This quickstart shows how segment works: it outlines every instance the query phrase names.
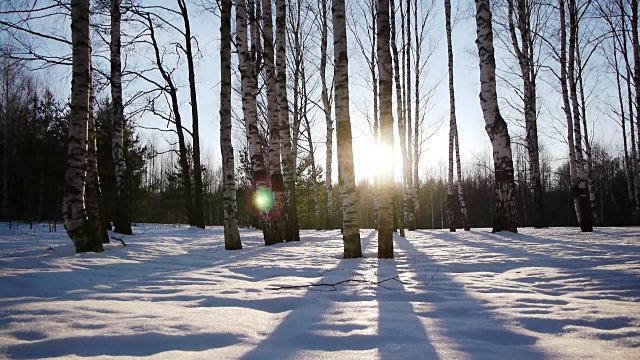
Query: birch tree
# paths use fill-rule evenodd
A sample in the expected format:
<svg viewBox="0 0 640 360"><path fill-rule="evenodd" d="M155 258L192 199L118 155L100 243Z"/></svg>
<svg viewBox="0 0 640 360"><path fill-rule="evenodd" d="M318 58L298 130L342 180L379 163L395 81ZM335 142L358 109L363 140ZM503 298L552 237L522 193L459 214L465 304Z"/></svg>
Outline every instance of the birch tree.
<svg viewBox="0 0 640 360"><path fill-rule="evenodd" d="M129 199L129 190L127 186L126 175L126 166L124 152L124 114L122 90L121 40L121 10L120 6L121 0L111 0L110 57L110 85L112 101L112 116L113 120L112 131L112 154L114 165L114 169L116 184L116 216L114 220L114 231L121 234L132 235L131 227Z"/></svg>
<svg viewBox="0 0 640 360"><path fill-rule="evenodd" d="M270 180L274 198L273 216L276 220L282 239L286 239L287 235L286 222L286 215L284 214L285 204L284 184L282 171L280 145L281 139L280 110L278 96L278 85L276 75L274 49L273 22L271 0L262 0L262 31L264 43L264 56L263 56L266 79L267 97L267 116L269 127L269 147L268 145Z"/></svg>
<svg viewBox="0 0 640 360"><path fill-rule="evenodd" d="M496 70L491 17L490 0L475 0L476 10L476 31L477 35L476 44L478 49L480 72L480 102L485 122L485 128L492 144L493 154L496 198L494 218L493 232L505 231L517 232L516 202L514 184L514 172L510 138L507 126L499 111L495 77Z"/></svg>
<svg viewBox="0 0 640 360"><path fill-rule="evenodd" d="M224 230L225 246L225 250L237 250L242 249L241 241L238 229L234 156L232 138L231 97L232 86L231 85L231 16L232 0L221 0L221 19L220 32L221 36L220 59L221 88L220 93L220 144L222 156L223 169L223 187Z"/></svg>
<svg viewBox="0 0 640 360"><path fill-rule="evenodd" d="M349 84L347 35L345 13L345 0L332 0L332 12L334 43L334 68L335 96L334 101L337 127L339 186L342 208L342 212L344 252L344 258L362 258L362 253L357 215L357 203L352 144L352 134L349 107Z"/></svg>
<svg viewBox="0 0 640 360"><path fill-rule="evenodd" d="M242 106L245 128L253 172L252 189L255 196L263 195L254 199L258 202L268 201L264 196L271 194L268 173L262 153L257 118L257 105L256 101L257 87L257 81L248 47L247 24L247 9L244 0L236 0L236 46L238 53L241 82ZM262 209L255 210L260 219L263 230L265 245L271 245L281 242L280 232L268 218L268 213Z"/></svg>
<svg viewBox="0 0 640 360"><path fill-rule="evenodd" d="M99 237L89 225L84 200L84 188L86 183L87 133L89 117L89 111L91 75L90 15L89 0L72 0L71 5L72 70L71 108L69 116L69 138L67 168L65 176L65 189L63 201L63 214L64 226L68 235L73 242L77 252L103 252L103 247Z"/></svg>
<svg viewBox="0 0 640 360"><path fill-rule="evenodd" d="M389 153L393 151L393 128L392 105L392 79L390 41L390 30L389 0L377 0L377 48L380 94L380 123L381 133L380 143L382 147L381 151ZM379 178L378 237L378 258L393 258L393 202L392 198L393 194L393 159L390 157L385 161L381 159Z"/></svg>
<svg viewBox="0 0 640 360"><path fill-rule="evenodd" d="M286 56L286 4L285 0L276 0L276 37L277 59L276 70L277 72L279 120L281 141L281 149L283 161L283 170L285 190L285 204L287 224L287 230L286 239L288 242L300 240L295 177L295 159L292 149L292 142L290 129L289 112L289 107L287 95Z"/></svg>
<svg viewBox="0 0 640 360"><path fill-rule="evenodd" d="M333 148L333 125L331 95L327 83L326 74L328 38L328 17L327 0L321 0L320 4L321 26L320 64L321 95L326 127L326 145L325 168L325 189L327 201L325 209L325 228L329 230L332 226L331 217L333 205L332 170Z"/></svg>

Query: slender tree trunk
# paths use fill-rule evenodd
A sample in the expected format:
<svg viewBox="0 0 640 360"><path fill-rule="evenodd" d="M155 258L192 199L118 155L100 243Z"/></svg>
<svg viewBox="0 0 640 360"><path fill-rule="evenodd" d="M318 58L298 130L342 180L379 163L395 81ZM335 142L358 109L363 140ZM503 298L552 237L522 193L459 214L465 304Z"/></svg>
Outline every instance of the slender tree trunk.
<svg viewBox="0 0 640 360"><path fill-rule="evenodd" d="M585 169L589 193L589 198L592 214L594 224L598 225L601 224L598 214L595 191L593 183L592 164L592 154L587 123L586 103L584 93L584 84L582 75L583 66L580 49L576 46L576 58L578 67L577 76L577 86L579 86L580 98L580 108L582 111L582 125L584 129L584 141L586 161L585 162Z"/></svg>
<svg viewBox="0 0 640 360"><path fill-rule="evenodd" d="M237 250L242 249L238 228L236 195L235 174L235 168L232 138L231 95L232 91L231 80L231 14L232 0L221 0L221 24L220 29L221 37L220 60L221 87L220 94L220 142L222 157L223 169L223 197L225 250Z"/></svg>
<svg viewBox="0 0 640 360"><path fill-rule="evenodd" d="M575 0L569 0L568 4L569 12L569 42L567 72L567 76L569 87L569 92L573 114L573 127L574 153L577 176L576 181L573 185L574 191L574 201L580 227L583 232L591 232L593 219L589 199L589 191L587 178L585 169L582 146L582 138L580 117L580 112L577 94L577 87L575 79L575 57L577 42L577 37L578 21Z"/></svg>
<svg viewBox="0 0 640 360"><path fill-rule="evenodd" d="M253 66L248 48L247 27L247 10L244 0L236 0L236 46L238 51L239 65L241 76L242 107L245 122L246 132L253 173L252 188L255 200L270 196L269 179L262 152L257 121L257 105L256 101L257 87L257 80L254 74ZM265 245L272 245L281 241L280 233L272 221L269 221L267 212L260 209L256 209L256 215L260 218L261 226L263 230Z"/></svg>
<svg viewBox="0 0 640 360"><path fill-rule="evenodd" d="M448 79L449 89L450 111L449 133L448 160L447 195L446 199L447 209L447 216L450 232L456 232L456 225L454 188L454 144L456 132L455 96L454 89L453 66L453 55L451 35L451 6L449 0L444 0L445 10L445 19L448 59Z"/></svg>
<svg viewBox="0 0 640 360"><path fill-rule="evenodd" d="M325 209L325 228L329 229L333 227L331 220L333 203L332 174L333 122L331 114L331 105L329 92L327 87L326 74L328 36L328 17L327 0L321 0L321 51L320 62L321 96L323 104L323 111L325 116L326 132L326 145L325 170L326 174L325 178L325 189L327 201Z"/></svg>
<svg viewBox="0 0 640 360"><path fill-rule="evenodd" d="M393 58L393 79L395 83L396 97L396 111L398 119L398 127L400 135L406 133L406 128L403 115L403 101L402 94L403 94L401 77L400 76L400 67L399 52L396 45L395 3L394 0L389 0L390 12L388 16L390 22L390 35L391 47ZM401 185L401 200L398 205L398 211L400 215L400 221L398 225L400 228L400 235L404 237L404 216L407 199L406 189ZM400 136L401 155L403 160L403 170L406 177L407 172L404 170L406 165L407 155L406 138ZM385 147L383 146L383 151L390 151ZM393 175L391 179L393 185ZM380 90L382 93L382 85Z"/></svg>
<svg viewBox="0 0 640 360"><path fill-rule="evenodd" d="M638 0L631 0L631 23L632 45L634 64L633 79L635 87L635 112L636 118L630 117L632 125L633 126L634 121L636 122L637 136L638 141L640 142L640 62L640 44L638 28ZM636 224L640 226L640 178L639 167L637 164L634 173L636 199L635 203L636 207ZM640 151L633 155L636 164L640 163ZM633 140L633 149L636 149L636 144ZM638 148L640 148L640 144L638 144ZM632 134L634 134L632 127Z"/></svg>
<svg viewBox="0 0 640 360"><path fill-rule="evenodd" d="M345 15L345 5L344 0L333 0L332 5L333 30L334 38L334 71L335 93L334 101L337 127L339 186L342 210L344 253L344 258L358 258L362 257L359 226L357 218L358 204L356 192L352 145L352 134L349 109L349 83L346 20Z"/></svg>
<svg viewBox="0 0 640 360"><path fill-rule="evenodd" d="M89 115L87 136L88 142L86 167L87 165L85 191L85 201L88 220L91 227L96 235L102 243L109 243L109 237L106 230L104 218L104 209L100 185L98 170L96 135L96 126L94 112L95 97L94 94L93 84L90 84Z"/></svg>
<svg viewBox="0 0 640 360"><path fill-rule="evenodd" d="M114 231L121 234L130 235L132 234L130 214L128 183L126 177L126 165L124 151L124 129L125 121L123 113L122 85L121 52L121 19L120 0L111 0L111 28L110 32L111 36L110 45L110 79L112 102L112 116L113 120L112 129L112 154L114 165L114 169L116 184L116 216L114 220Z"/></svg>
<svg viewBox="0 0 640 360"><path fill-rule="evenodd" d="M202 171L200 152L199 133L199 122L197 98L195 74L191 41L192 37L188 12L185 0L178 0L178 3L185 28L185 51L187 63L190 95L191 106L192 124L193 154L194 191L193 225L200 228L205 228L203 213L203 194Z"/></svg>
<svg viewBox="0 0 640 360"><path fill-rule="evenodd" d="M295 177L295 158L292 151L292 142L290 130L289 112L289 108L287 96L286 63L286 4L285 0L276 0L276 31L277 63L278 95L280 130L282 145L283 170L285 190L285 206L287 217L287 234L286 239L288 242L300 240Z"/></svg>
<svg viewBox="0 0 640 360"><path fill-rule="evenodd" d="M480 80L481 86L480 101L485 121L485 127L493 148L493 156L495 171L495 185L496 197L493 232L505 231L517 232L517 222L513 165L510 141L507 125L499 111L495 77L495 63L490 5L490 0L476 0L476 13L477 35L476 43L480 61Z"/></svg>
<svg viewBox="0 0 640 360"><path fill-rule="evenodd" d="M64 225L68 235L73 242L77 252L102 252L103 248L101 240L89 224L84 203L84 195L86 180L87 142L87 133L89 117L89 111L91 76L90 13L89 0L72 0L71 5L72 63L72 76L71 107L69 117L69 135L67 167L65 178L65 188L63 200L63 215Z"/></svg>
<svg viewBox="0 0 640 360"><path fill-rule="evenodd" d="M165 91L170 96L173 115L173 120L175 124L179 148L179 162L182 173L182 180L184 188L184 201L187 214L187 220L190 225L194 225L193 216L193 204L190 171L188 160L188 155L180 111L180 106L178 101L177 90L171 76L165 69L162 64L162 57L157 43L154 26L150 14L146 14L146 19L152 46L154 49L156 64L161 75L167 85Z"/></svg>
<svg viewBox="0 0 640 360"><path fill-rule="evenodd" d="M302 80L302 91L303 97L302 104L302 110L309 150L309 157L311 165L312 190L314 205L314 211L315 219L312 220L313 226L318 230L322 229L319 221L320 217L319 199L317 179L318 176L315 158L315 149L311 132L311 123L308 114L308 99L309 95L306 88L307 81L305 69L303 65L301 69Z"/></svg>
<svg viewBox="0 0 640 360"><path fill-rule="evenodd" d="M281 163L280 144L281 140L280 135L281 130L280 127L278 95L278 86L275 67L273 28L271 0L262 0L262 31L264 42L264 67L266 75L267 97L267 116L269 124L269 148L268 146L269 159L270 181L275 200L272 212L272 217L276 220L282 240L286 239L287 235L285 209L285 190Z"/></svg>
<svg viewBox="0 0 640 360"><path fill-rule="evenodd" d="M381 137L380 141L383 151L393 153L394 146L393 137L392 92L392 78L390 41L393 45L390 32L394 26L390 25L389 0L377 0L377 55L378 55L380 118ZM393 242L392 235L394 226L393 221L393 159L389 158L380 164L379 183L378 258L393 258Z"/></svg>
<svg viewBox="0 0 640 360"><path fill-rule="evenodd" d="M618 53L617 42L614 40L614 53L613 51L616 75L616 82L620 111L622 132L624 155L624 161L628 196L630 204L633 204L635 200L635 194L633 186L633 177L631 163L629 156L627 139L626 124L624 104L624 99L622 92L620 77L621 77L617 54Z"/></svg>
<svg viewBox="0 0 640 360"><path fill-rule="evenodd" d="M406 56L405 60L406 64L405 84L406 92L406 99L405 118L407 132L399 135L406 137L407 151L407 161L405 165L405 176L407 199L407 205L408 209L407 220L408 230L413 232L416 228L415 209L415 200L413 194L413 178L412 174L413 164L412 141L412 110L411 77L411 55L412 49L411 26L411 0L406 0L406 6L407 10L406 17L407 26L406 29L407 35Z"/></svg>
<svg viewBox="0 0 640 360"><path fill-rule="evenodd" d="M413 190L415 218L418 219L420 207L418 193L419 195L419 170L420 142L420 126L421 122L420 115L420 92L421 60L421 53L422 39L418 31L418 5L417 0L414 3L414 22L415 46L415 59L414 63L415 77L415 113L414 117L415 121L413 141L413 149L414 153L413 158Z"/></svg>
<svg viewBox="0 0 640 360"><path fill-rule="evenodd" d="M517 0L517 9L512 0L508 0L508 14L509 28L514 51L518 61L523 81L523 101L526 135L526 144L529 160L529 164L533 194L533 226L537 228L545 227L543 195L543 191L540 173L539 150L537 127L536 94L536 72L534 66L535 60L533 43L531 37L531 13L533 4L529 3L525 0ZM514 16L517 11L517 28L520 33L520 39L517 37Z"/></svg>
<svg viewBox="0 0 640 360"><path fill-rule="evenodd" d="M450 93L450 132L451 130L450 138L449 181L448 198L447 203L453 203L453 199L449 200L449 192L453 198L453 163L451 149L453 141L455 148L455 155L457 171L457 180L458 194L463 223L463 228L468 231L470 229L463 187L460 158L456 114L453 58L451 13L451 7L450 0L445 0L446 33L448 49L449 95ZM455 231L455 227L450 224L450 231ZM455 215L450 218L455 222ZM453 214L453 205L451 211Z"/></svg>

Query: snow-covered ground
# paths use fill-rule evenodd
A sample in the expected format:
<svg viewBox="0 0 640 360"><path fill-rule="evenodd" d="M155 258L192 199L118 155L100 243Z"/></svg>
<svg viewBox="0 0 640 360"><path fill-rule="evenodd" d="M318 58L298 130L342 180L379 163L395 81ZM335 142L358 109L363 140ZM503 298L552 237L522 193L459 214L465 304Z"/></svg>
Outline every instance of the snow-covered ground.
<svg viewBox="0 0 640 360"><path fill-rule="evenodd" d="M395 237L395 260L376 259L377 236L373 230L361 230L365 258L343 261L341 237L338 231L302 231L302 242L263 247L259 231L241 230L244 251L224 251L221 228L198 229L151 225L133 230L139 234L124 238L128 245L110 243L103 254L75 254L63 230L51 234L44 225L35 230L8 230L6 224L0 224L0 359L148 357L155 359L290 359L480 359L599 358L606 359L640 359L640 228L599 228L591 234L581 234L576 228L522 229L520 234L491 234L487 229L454 232L422 230L408 233L407 239Z"/></svg>

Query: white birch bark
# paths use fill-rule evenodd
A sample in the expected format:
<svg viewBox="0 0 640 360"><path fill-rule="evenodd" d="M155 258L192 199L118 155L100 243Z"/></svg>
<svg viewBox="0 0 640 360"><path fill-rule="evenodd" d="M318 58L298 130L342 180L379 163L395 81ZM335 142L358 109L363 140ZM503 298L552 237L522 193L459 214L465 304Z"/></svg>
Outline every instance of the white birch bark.
<svg viewBox="0 0 640 360"><path fill-rule="evenodd" d="M285 196L282 169L280 147L281 138L280 133L281 131L279 103L278 97L279 93L275 67L273 26L271 0L262 0L262 31L264 42L264 66L266 78L265 78L267 90L267 115L269 126L269 145L268 149L269 159L269 166L271 187L274 195L275 202L272 211L272 216L277 222L280 233L282 239L285 240L287 236L285 208Z"/></svg>
<svg viewBox="0 0 640 360"><path fill-rule="evenodd" d="M333 203L332 170L333 148L333 126L332 111L329 91L327 86L326 73L328 37L328 17L327 0L321 0L321 44L320 67L321 89L321 95L326 127L326 145L325 168L325 189L327 201L325 211L325 229L333 228L331 219Z"/></svg>
<svg viewBox="0 0 640 360"><path fill-rule="evenodd" d="M107 233L105 225L104 212L98 169L96 133L96 125L94 113L95 100L93 84L90 85L89 115L87 137L88 141L87 154L87 168L85 190L85 201L88 220L91 227L102 243L109 243L109 237Z"/></svg>
<svg viewBox="0 0 640 360"><path fill-rule="evenodd" d="M454 90L453 65L453 55L451 35L451 6L449 0L444 0L445 12L445 22L447 43L448 63L448 75L449 97L450 112L449 133L448 156L447 197L446 196L447 209L447 217L449 225L449 232L456 232L456 218L454 208L454 160L454 140L456 133L455 95Z"/></svg>
<svg viewBox="0 0 640 360"><path fill-rule="evenodd" d="M334 100L337 125L337 144L339 183L339 190L342 206L343 239L344 247L344 258L362 258L362 253L357 215L357 203L352 144L352 134L349 109L349 83L347 41L345 10L345 0L332 0L332 12L334 43L334 70L335 96Z"/></svg>
<svg viewBox="0 0 640 360"><path fill-rule="evenodd" d="M231 97L232 90L231 79L231 16L232 0L221 0L221 20L220 30L221 36L220 59L221 88L220 93L220 142L222 157L223 183L224 238L226 250L237 250L242 249L238 228L236 194L234 152L233 153L232 134Z"/></svg>
<svg viewBox="0 0 640 360"><path fill-rule="evenodd" d="M248 47L247 28L247 10L244 0L236 0L236 47L238 52L239 66L241 77L242 106L247 138L253 173L252 188L254 192L265 191L270 193L269 180L268 172L266 168L260 142L260 138L257 121L257 105L256 101L257 83ZM280 232L268 218L266 212L257 210L255 212L260 219L264 237L265 245L272 245L281 241Z"/></svg>
<svg viewBox="0 0 640 360"><path fill-rule="evenodd" d="M582 145L581 118L577 94L577 87L575 77L575 57L577 42L577 12L575 0L568 0L569 16L569 47L568 51L567 76L573 119L573 140L576 174L576 181L573 185L574 189L574 202L580 227L583 232L589 232L593 230L592 225L592 215L589 200L589 191L583 155ZM564 18L560 20L563 22Z"/></svg>
<svg viewBox="0 0 640 360"><path fill-rule="evenodd" d="M476 0L476 13L477 37L476 41L480 62L480 82L481 86L480 101L485 121L485 128L492 144L495 173L495 185L496 197L493 232L505 231L517 232L517 223L514 181L514 173L510 141L507 125L499 111L495 77L495 63L490 5L490 0Z"/></svg>
<svg viewBox="0 0 640 360"><path fill-rule="evenodd" d="M409 232L416 230L415 207L415 200L413 194L413 174L412 131L412 107L411 78L412 74L411 67L412 40L411 29L411 0L406 0L406 23L407 43L405 51L406 55L405 57L406 69L405 80L406 106L404 110L406 127L406 134L401 134L402 137L406 136L407 156L407 160L405 166L405 177L407 197L407 224ZM417 11L417 4L414 10Z"/></svg>
<svg viewBox="0 0 640 360"><path fill-rule="evenodd" d="M84 194L86 179L87 141L87 133L89 117L89 105L91 77L90 11L89 6L89 0L72 0L71 5L72 63L72 76L71 107L69 117L69 137L67 167L65 175L65 187L62 210L64 226L77 252L103 252L102 243L89 224L84 203Z"/></svg>
<svg viewBox="0 0 640 360"><path fill-rule="evenodd" d="M531 36L531 27L532 7L539 6L524 0L517 0L517 9L512 0L508 0L508 14L509 30L515 55L518 61L523 81L523 101L526 135L526 143L529 159L529 164L533 193L533 225L538 228L545 226L543 196L543 191L540 172L539 149L537 128L536 95L536 72L534 66L535 59L534 52L535 48ZM517 28L520 33L520 41L516 33L516 23L514 19L514 13L517 13Z"/></svg>
<svg viewBox="0 0 640 360"><path fill-rule="evenodd" d="M390 24L390 41L393 59L393 79L395 84L396 96L396 112L398 120L398 129L400 134L406 133L406 126L403 115L404 111L403 103L403 86L404 82L401 81L399 52L396 43L395 4L394 0L389 0L390 12L389 16ZM398 224L400 231L400 235L404 238L404 217L407 201L407 194L405 186L401 186L401 201L398 205L397 216L400 220ZM401 156L403 160L402 165L403 173L403 177L407 176L406 168L407 166L407 153L406 138L401 135L400 140ZM404 24L402 24L402 30L404 30ZM387 148L383 148L385 152ZM382 92L382 88L379 90ZM403 66L404 69L404 61ZM393 184L393 176L392 181Z"/></svg>
<svg viewBox="0 0 640 360"><path fill-rule="evenodd" d="M276 43L277 61L276 66L278 90L277 94L279 111L280 134L281 138L285 197L286 224L287 232L286 241L300 241L299 226L295 178L295 158L292 149L292 142L290 130L289 112L289 108L287 96L286 57L286 4L285 0L276 0Z"/></svg>
<svg viewBox="0 0 640 360"><path fill-rule="evenodd" d="M126 166L124 154L124 123L122 89L121 41L121 15L120 4L121 0L111 0L110 58L110 82L112 101L112 116L113 120L112 129L112 154L114 165L114 171L116 183L116 216L114 220L114 231L121 234L132 235L130 216L129 199L129 191L126 180Z"/></svg>
<svg viewBox="0 0 640 360"><path fill-rule="evenodd" d="M392 61L390 48L391 36L390 16L389 9L390 5L389 0L377 0L377 49L379 78L380 130L381 128L380 141L382 151L393 152L394 145L393 136L392 93ZM389 157L386 163L379 164L380 171L379 176L378 243L378 258L393 258L393 244L392 233L394 229L393 212L393 159Z"/></svg>

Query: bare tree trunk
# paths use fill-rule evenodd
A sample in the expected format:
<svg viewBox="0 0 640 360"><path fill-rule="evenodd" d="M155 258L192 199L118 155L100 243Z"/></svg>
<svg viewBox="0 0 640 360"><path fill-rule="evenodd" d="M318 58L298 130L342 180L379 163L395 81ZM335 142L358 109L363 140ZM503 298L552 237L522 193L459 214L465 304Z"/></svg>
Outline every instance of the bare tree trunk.
<svg viewBox="0 0 640 360"><path fill-rule="evenodd" d="M295 177L295 157L293 156L289 117L289 108L287 96L286 63L286 4L285 0L276 0L276 30L277 64L278 94L280 133L282 144L283 171L285 190L285 203L287 226L287 233L286 240L289 242L300 240Z"/></svg>
<svg viewBox="0 0 640 360"><path fill-rule="evenodd" d="M220 60L221 87L220 94L220 142L222 157L223 169L223 187L224 230L225 246L225 250L237 250L242 249L238 228L236 194L234 157L232 139L231 93L232 92L231 79L231 14L232 0L221 0L221 24L220 29L221 37Z"/></svg>
<svg viewBox="0 0 640 360"><path fill-rule="evenodd" d="M269 159L270 181L275 200L273 209L271 210L272 216L277 223L281 237L284 241L287 237L285 206L285 189L282 171L280 147L281 136L280 138L281 126L279 117L278 88L275 66L273 28L271 0L262 0L262 31L264 42L264 67L266 75L267 97L267 115L269 126L269 145L268 149Z"/></svg>
<svg viewBox="0 0 640 360"><path fill-rule="evenodd" d="M422 37L419 35L418 28L418 4L417 0L414 3L414 22L415 46L415 59L414 63L415 77L415 116L414 114L415 121L413 141L413 149L414 153L413 158L413 191L415 215L413 216L417 219L420 208L418 193L419 193L419 167L420 145L420 140L419 136L420 132L420 103L421 105L420 96L421 56Z"/></svg>
<svg viewBox="0 0 640 360"><path fill-rule="evenodd" d="M84 201L84 195L86 179L87 145L87 131L88 127L91 77L90 13L89 0L72 0L71 5L72 55L72 76L71 107L69 117L69 136L67 168L65 176L65 190L63 200L63 215L64 225L68 235L73 242L77 252L102 252L103 248L101 240L90 226L87 216Z"/></svg>
<svg viewBox="0 0 640 360"><path fill-rule="evenodd" d="M406 106L404 110L405 114L406 132L399 135L406 138L407 150L407 160L405 166L405 176L407 199L407 223L409 232L416 230L415 207L415 200L413 194L413 178L412 174L413 166L412 139L412 114L411 73L411 54L412 50L411 27L411 0L406 0L406 31L407 35L406 56L405 60L406 64L405 85L406 93ZM417 6L415 10L417 11Z"/></svg>
<svg viewBox="0 0 640 360"><path fill-rule="evenodd" d="M445 10L445 19L448 59L448 79L449 89L450 111L449 133L448 160L447 193L446 201L447 207L447 216L450 232L456 232L456 218L454 208L454 146L455 136L457 132L456 127L455 100L453 69L453 55L451 35L451 6L449 0L444 0Z"/></svg>
<svg viewBox="0 0 640 360"><path fill-rule="evenodd" d="M395 5L394 0L389 0L390 12L389 16L390 24L390 34L391 48L393 56L393 77L395 85L396 95L396 112L398 119L398 127L400 135L406 133L406 125L403 116L404 108L403 110L402 83L400 76L400 67L399 52L396 43ZM399 219L401 220L398 225L400 229L400 235L404 238L404 216L407 200L407 196L405 187L401 185L401 200L398 205ZM407 159L407 155L406 138L401 135L400 140L401 154L403 161L403 171L406 177L407 174L405 170ZM383 146L383 151L388 151L388 149ZM393 174L391 180L393 185ZM380 90L382 93L382 85ZM391 124L394 124L392 119Z"/></svg>
<svg viewBox="0 0 640 360"><path fill-rule="evenodd" d="M124 151L124 131L125 121L123 113L122 82L121 49L121 15L120 4L121 0L111 0L110 59L110 79L112 102L112 114L113 118L112 131L112 155L115 169L114 169L116 184L116 216L114 220L114 232L128 235L132 234L130 214L130 204L128 183L126 177L126 165Z"/></svg>
<svg viewBox="0 0 640 360"><path fill-rule="evenodd" d="M567 72L567 76L569 87L569 93L571 101L571 106L573 110L573 132L575 164L577 174L576 181L573 185L574 191L574 201L580 227L583 232L592 232L592 221L593 223L591 208L589 201L589 191L582 150L582 138L580 118L580 111L578 102L576 81L575 80L575 57L577 42L577 37L578 21L575 0L569 0L568 4L569 12L569 42ZM564 23L564 17L560 20Z"/></svg>
<svg viewBox="0 0 640 360"><path fill-rule="evenodd" d="M579 86L580 98L580 108L582 111L582 125L584 129L584 141L586 161L585 162L585 169L589 193L589 198L592 214L594 224L598 225L601 224L598 214L595 192L593 183L592 166L592 153L589 138L589 136L586 115L586 103L584 93L584 84L582 75L583 71L583 65L587 65L582 63L581 53L580 49L576 46L576 59L578 67L577 76L577 86Z"/></svg>
<svg viewBox="0 0 640 360"><path fill-rule="evenodd" d="M533 227L540 228L545 226L543 195L543 191L540 173L539 148L537 128L536 89L536 78L534 46L531 36L531 19L532 7L537 6L524 0L517 0L517 10L514 5L513 0L508 0L508 17L510 34L514 51L518 61L523 81L523 101L526 135L526 143L529 159L529 164L533 193ZM516 33L516 24L513 13L517 13L517 28L520 33L520 40Z"/></svg>
<svg viewBox="0 0 640 360"><path fill-rule="evenodd" d="M631 22L632 44L634 64L633 79L635 87L635 108L637 136L638 141L640 142L640 60L640 43L638 29L638 0L631 0ZM635 203L636 207L636 223L640 226L640 178L639 167L637 164L634 173L636 199ZM640 163L640 152L636 152L634 159L636 164ZM632 137L633 149L636 149L636 143ZM632 126L634 122L634 118L630 117ZM634 133L632 128L632 136ZM640 144L638 144L638 148L640 148Z"/></svg>
<svg viewBox="0 0 640 360"><path fill-rule="evenodd" d="M457 171L457 180L458 194L463 223L464 230L470 230L466 205L464 197L463 183L462 181L458 134L457 130L456 109L455 100L453 56L452 40L451 7L450 0L445 0L446 33L448 49L448 62L449 82L450 104L450 133L450 155L449 164L450 168L449 173L449 186L448 193L453 197L453 163L451 149L453 141L455 148L455 155ZM450 224L450 231L455 231L455 227ZM455 214L452 218L455 223ZM448 205L450 203L448 195ZM454 199L451 199L452 204ZM451 212L454 212L452 207Z"/></svg>
<svg viewBox="0 0 640 360"><path fill-rule="evenodd" d="M357 218L357 203L352 144L352 135L349 108L349 83L347 41L347 37L344 0L333 0L332 5L333 30L334 38L334 71L335 93L334 101L337 124L337 128L339 185L342 208L343 235L344 249L344 258L361 258L362 254L359 229Z"/></svg>
<svg viewBox="0 0 640 360"><path fill-rule="evenodd" d="M252 187L254 195L254 201L267 201L271 194L269 186L269 178L262 153L257 120L257 105L256 101L257 87L257 80L254 74L253 66L248 48L247 27L247 10L244 0L236 0L236 46L238 51L239 65L241 76L242 105L245 122L246 132L253 173L253 180ZM256 212L260 219L264 237L265 245L271 245L281 242L280 234L277 228L268 218L268 213L262 209L257 208Z"/></svg>
<svg viewBox="0 0 640 360"><path fill-rule="evenodd" d="M325 189L327 200L325 211L325 228L329 229L333 227L331 219L333 203L332 172L332 160L333 156L332 152L333 144L333 120L331 114L331 104L329 92L327 87L326 74L327 51L328 39L328 17L327 0L321 0L321 45L320 68L320 73L322 90L321 94L323 105L323 111L325 116L326 130L326 138L325 179Z"/></svg>
<svg viewBox="0 0 640 360"><path fill-rule="evenodd" d="M615 66L617 91L620 109L621 123L623 142L625 172L626 176L628 197L631 204L635 203L635 191L632 183L633 176L631 162L629 156L627 139L626 124L624 105L624 96L623 98L620 78L621 76L619 68L617 55L618 51L617 42L614 40L614 51L613 53Z"/></svg>
<svg viewBox="0 0 640 360"><path fill-rule="evenodd" d="M493 232L505 231L517 232L517 223L513 165L510 141L507 125L499 111L495 77L495 63L490 5L490 0L476 0L476 13L477 35L476 43L480 61L480 80L481 86L480 101L485 121L485 127L493 148L493 156L495 171L495 183L496 199Z"/></svg>
<svg viewBox="0 0 640 360"><path fill-rule="evenodd" d="M180 108L177 95L177 89L171 77L162 64L162 58L155 34L154 24L149 13L145 15L152 45L154 49L155 61L159 71L167 86L164 90L171 97L171 104L176 131L178 137L179 153L179 161L182 174L182 180L184 188L184 201L187 214L188 224L194 225L193 216L193 204L190 172L187 149L184 134L184 129L182 125L182 119L180 113Z"/></svg>
<svg viewBox="0 0 640 360"><path fill-rule="evenodd" d="M322 229L319 221L320 217L319 199L317 179L318 175L315 159L315 149L311 132L311 123L308 114L308 103L309 95L307 91L307 81L305 68L304 64L301 69L302 83L302 91L303 95L302 108L303 119L305 124L306 135L309 149L309 157L311 165L312 189L314 205L314 211L315 219L312 220L313 225L318 230Z"/></svg>
<svg viewBox="0 0 640 360"><path fill-rule="evenodd" d="M193 225L200 228L205 228L203 213L203 194L202 171L200 152L199 133L199 121L197 99L195 73L193 58L193 54L191 42L192 37L188 12L185 0L178 0L178 4L185 28L185 47L184 51L186 56L188 71L188 75L190 94L192 122L193 156L194 192Z"/></svg>
<svg viewBox="0 0 640 360"><path fill-rule="evenodd" d="M91 227L99 239L103 243L109 243L109 237L106 230L104 218L104 211L98 171L96 133L96 126L94 112L94 108L95 100L93 84L90 84L89 114L87 137L88 141L87 160L86 164L87 168L85 190L85 201L88 220Z"/></svg>
<svg viewBox="0 0 640 360"><path fill-rule="evenodd" d="M389 0L377 0L377 45L380 97L380 119L381 137L380 141L383 152L392 153L394 148L393 135L392 94L392 83L391 54L389 46L393 24L390 27ZM379 179L379 185L378 258L393 258L393 243L392 234L394 226L393 221L393 159L381 159Z"/></svg>

